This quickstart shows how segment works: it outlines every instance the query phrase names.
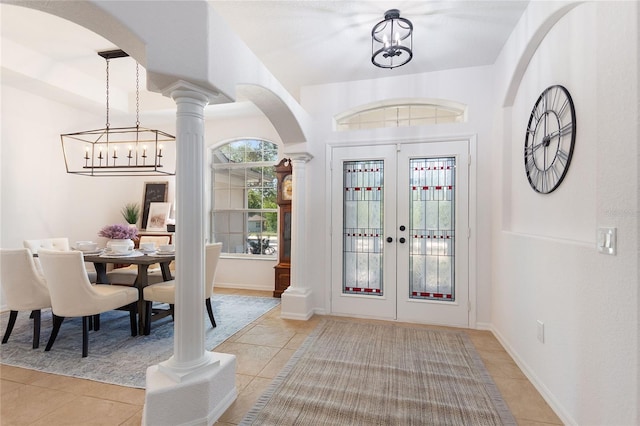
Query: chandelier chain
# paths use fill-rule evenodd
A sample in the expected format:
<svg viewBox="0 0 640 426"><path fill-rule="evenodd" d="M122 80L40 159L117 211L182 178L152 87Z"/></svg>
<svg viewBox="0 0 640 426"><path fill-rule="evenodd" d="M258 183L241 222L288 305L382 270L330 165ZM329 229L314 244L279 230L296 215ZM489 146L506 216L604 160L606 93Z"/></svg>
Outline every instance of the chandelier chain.
<svg viewBox="0 0 640 426"><path fill-rule="evenodd" d="M109 62L110 62L108 58L106 60L106 126L107 130L110 126L109 117Z"/></svg>
<svg viewBox="0 0 640 426"><path fill-rule="evenodd" d="M139 118L139 64L136 60L136 127L139 127L140 123Z"/></svg>

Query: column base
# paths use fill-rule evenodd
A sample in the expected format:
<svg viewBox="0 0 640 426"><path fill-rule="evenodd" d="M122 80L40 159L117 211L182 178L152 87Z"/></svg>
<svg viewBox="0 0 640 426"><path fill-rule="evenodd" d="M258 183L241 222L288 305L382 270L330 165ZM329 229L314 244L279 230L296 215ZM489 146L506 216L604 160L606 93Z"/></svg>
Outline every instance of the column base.
<svg viewBox="0 0 640 426"><path fill-rule="evenodd" d="M237 398L237 390L235 385L236 359L235 355L219 353L210 353L215 361L197 370L197 374L191 374L182 377L183 381L177 382L162 371L158 364L148 367L146 375L146 391L142 425L165 425L169 426L186 425L199 425L208 426L213 424Z"/></svg>
<svg viewBox="0 0 640 426"><path fill-rule="evenodd" d="M220 360L211 352L205 351L202 358L192 365L180 365L176 363L173 356L167 360L159 363L158 368L159 372L163 373L168 376L176 382L181 382L187 380L192 377L202 374L202 372L213 368L219 364Z"/></svg>
<svg viewBox="0 0 640 426"><path fill-rule="evenodd" d="M306 321L313 316L313 310L311 306L311 289L296 287L295 288L289 287L281 294L281 318L287 319L302 320Z"/></svg>

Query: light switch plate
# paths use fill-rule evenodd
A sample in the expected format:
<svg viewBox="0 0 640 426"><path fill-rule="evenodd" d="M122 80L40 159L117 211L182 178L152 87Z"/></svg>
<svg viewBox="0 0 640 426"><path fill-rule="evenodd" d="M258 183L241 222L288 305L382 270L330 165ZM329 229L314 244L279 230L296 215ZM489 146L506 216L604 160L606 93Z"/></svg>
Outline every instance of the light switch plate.
<svg viewBox="0 0 640 426"><path fill-rule="evenodd" d="M597 231L597 248L599 252L603 254L614 255L616 254L616 249L617 235L616 228L610 228L600 227Z"/></svg>

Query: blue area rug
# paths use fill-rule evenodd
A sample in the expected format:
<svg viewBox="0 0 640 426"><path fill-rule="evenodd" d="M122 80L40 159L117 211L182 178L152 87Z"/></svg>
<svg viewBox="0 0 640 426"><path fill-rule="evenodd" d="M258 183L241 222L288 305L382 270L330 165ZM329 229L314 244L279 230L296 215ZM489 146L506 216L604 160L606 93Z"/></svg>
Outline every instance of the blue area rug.
<svg viewBox="0 0 640 426"><path fill-rule="evenodd" d="M41 331L40 348L32 349L32 322L29 318L29 312L20 312L9 342L0 346L0 363L56 374L81 378L130 387L145 388L146 368L168 359L173 355L173 322L170 315L152 323L150 336L130 336L129 314L125 311L111 311L101 315L100 331L89 331L89 356L82 359L82 318L66 318L51 351L43 352L52 328L51 310L43 310ZM211 350L240 330L279 304L281 299L230 295L214 295L211 302L218 327L212 328L203 305L205 328L205 349ZM0 317L1 334L5 331L9 313L5 312Z"/></svg>

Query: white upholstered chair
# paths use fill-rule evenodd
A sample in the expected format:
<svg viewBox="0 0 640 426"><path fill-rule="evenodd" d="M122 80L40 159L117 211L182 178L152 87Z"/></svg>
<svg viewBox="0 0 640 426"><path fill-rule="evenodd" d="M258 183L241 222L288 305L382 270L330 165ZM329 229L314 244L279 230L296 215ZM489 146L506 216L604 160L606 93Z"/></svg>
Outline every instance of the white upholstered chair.
<svg viewBox="0 0 640 426"><path fill-rule="evenodd" d="M92 285L88 280L82 253L78 251L60 251L40 249L39 256L50 293L53 318L53 328L48 342L45 351L49 351L54 343L62 323L65 317L82 317L83 335L82 356L86 357L88 353L88 321L90 317L95 319L94 328L97 332L99 328L99 319L98 315L104 312L120 308L128 310L130 314L131 336L137 336L137 323L136 318L137 310L138 290L134 288L108 285Z"/></svg>
<svg viewBox="0 0 640 426"><path fill-rule="evenodd" d="M41 316L41 309L51 307L50 295L44 277L37 268L31 251L26 248L18 249L0 249L1 274L0 278L4 294L4 302L10 311L9 319L2 343L7 343L16 321L19 311L30 311L33 319L33 349L39 348Z"/></svg>
<svg viewBox="0 0 640 426"><path fill-rule="evenodd" d="M137 265L131 265L121 268L116 268L106 273L109 283L113 284L133 286L137 277L138 271ZM148 283L153 284L158 283L163 281L161 270L158 264L150 265L148 271ZM140 237L139 243L155 242L157 248L159 246L169 244L170 240L170 236L152 236L144 235Z"/></svg>
<svg viewBox="0 0 640 426"><path fill-rule="evenodd" d="M40 249L67 251L71 250L69 239L66 237L59 237L55 238L33 239L23 241L24 247L30 249L33 255L37 255ZM97 273L94 271L87 271L90 282L95 283L97 280ZM42 270L38 259L36 258L35 263L38 270Z"/></svg>
<svg viewBox="0 0 640 426"><path fill-rule="evenodd" d="M33 254L38 254L39 249L44 248L42 249L65 251L70 251L70 244L68 238L64 237L59 237L57 238L36 239L26 240L23 241L24 247L29 248Z"/></svg>
<svg viewBox="0 0 640 426"><path fill-rule="evenodd" d="M145 316L146 314L145 329L145 334L150 334L150 328L152 309L152 303L157 302L169 304L172 310L175 303L175 280L173 280L147 286L143 290L143 296L146 303ZM204 282L205 290L205 304L212 327L216 327L216 324L210 299L213 294L215 274L222 247L222 243L215 243L205 245L205 278Z"/></svg>

